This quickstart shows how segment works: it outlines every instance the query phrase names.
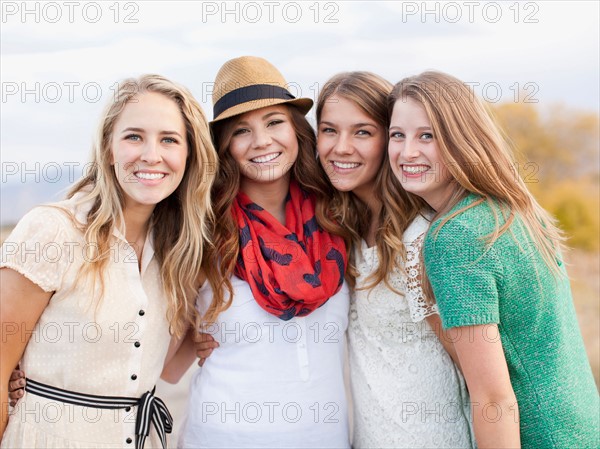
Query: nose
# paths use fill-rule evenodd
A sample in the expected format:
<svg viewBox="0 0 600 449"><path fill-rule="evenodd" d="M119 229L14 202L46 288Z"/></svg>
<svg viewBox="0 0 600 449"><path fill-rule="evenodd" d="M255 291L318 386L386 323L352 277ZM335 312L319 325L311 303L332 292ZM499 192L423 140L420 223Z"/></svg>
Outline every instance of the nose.
<svg viewBox="0 0 600 449"><path fill-rule="evenodd" d="M335 143L333 150L334 154L341 155L346 155L353 154L354 150L350 141L349 137L344 133L340 133L339 137Z"/></svg>
<svg viewBox="0 0 600 449"><path fill-rule="evenodd" d="M140 159L146 163L150 165L154 165L161 162L162 159L160 151L160 147L159 143L152 141L147 141L143 148L142 153Z"/></svg>
<svg viewBox="0 0 600 449"><path fill-rule="evenodd" d="M270 134L267 130L261 129L256 129L253 133L253 148L265 148L269 146L272 142L272 138Z"/></svg>
<svg viewBox="0 0 600 449"><path fill-rule="evenodd" d="M420 153L419 147L417 143L410 140L411 139L406 139L403 143L401 154L405 160L410 161L418 157Z"/></svg>

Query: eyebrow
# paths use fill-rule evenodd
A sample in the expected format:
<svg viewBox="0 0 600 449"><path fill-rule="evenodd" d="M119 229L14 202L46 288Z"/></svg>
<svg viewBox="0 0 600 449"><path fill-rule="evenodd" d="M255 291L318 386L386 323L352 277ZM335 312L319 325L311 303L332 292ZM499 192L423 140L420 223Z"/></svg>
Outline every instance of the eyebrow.
<svg viewBox="0 0 600 449"><path fill-rule="evenodd" d="M287 115L282 111L273 111L269 113L268 113L261 117L262 120L265 120L269 118L274 115ZM241 120L235 124L237 125L235 126L248 126L249 123L245 120Z"/></svg>
<svg viewBox="0 0 600 449"><path fill-rule="evenodd" d="M377 128L377 125L373 123L369 123L365 122L366 123L358 123L351 125L354 128L358 128L367 126L371 126L372 127ZM331 122L325 121L321 121L320 124L321 125L336 126L336 124Z"/></svg>
<svg viewBox="0 0 600 449"><path fill-rule="evenodd" d="M137 132L142 133L146 131L143 128L129 127L122 130L121 133L130 132ZM181 133L180 135L177 131L165 130L160 132L159 133L159 134L164 135L176 135L182 138Z"/></svg>
<svg viewBox="0 0 600 449"><path fill-rule="evenodd" d="M281 111L274 111L272 112L267 114L262 117L264 119L266 119L274 115L279 115L277 114L285 115L285 113Z"/></svg>
<svg viewBox="0 0 600 449"><path fill-rule="evenodd" d="M432 128L428 126L420 126L422 127L418 127L417 130L432 130ZM390 126L389 130L394 129L404 129L400 126Z"/></svg>

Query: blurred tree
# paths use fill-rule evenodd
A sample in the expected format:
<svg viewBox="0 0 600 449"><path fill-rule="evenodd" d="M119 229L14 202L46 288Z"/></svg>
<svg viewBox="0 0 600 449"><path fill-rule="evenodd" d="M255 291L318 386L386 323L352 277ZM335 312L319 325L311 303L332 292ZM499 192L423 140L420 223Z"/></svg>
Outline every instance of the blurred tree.
<svg viewBox="0 0 600 449"><path fill-rule="evenodd" d="M599 251L600 244L600 119L597 113L570 109L562 105L555 105L541 112L537 105L524 103L505 103L489 106L515 151L519 172L531 191L545 208L557 218L561 227L569 237L568 245L592 251Z"/></svg>

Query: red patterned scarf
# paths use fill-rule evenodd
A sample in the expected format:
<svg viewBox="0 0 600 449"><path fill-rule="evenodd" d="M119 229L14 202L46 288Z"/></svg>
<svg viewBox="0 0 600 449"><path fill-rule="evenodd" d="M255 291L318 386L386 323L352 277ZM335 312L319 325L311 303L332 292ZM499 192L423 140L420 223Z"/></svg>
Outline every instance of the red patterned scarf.
<svg viewBox="0 0 600 449"><path fill-rule="evenodd" d="M347 259L345 244L341 237L330 235L318 225L315 214L315 197L300 189L300 187L292 180L285 207L286 226L282 225L270 213L251 201L249 197L240 191L234 201L232 210L239 229L240 237L240 252L234 273L250 285L255 300L266 311L286 321L296 316L306 316L322 305L332 296L338 292L343 282Z"/></svg>

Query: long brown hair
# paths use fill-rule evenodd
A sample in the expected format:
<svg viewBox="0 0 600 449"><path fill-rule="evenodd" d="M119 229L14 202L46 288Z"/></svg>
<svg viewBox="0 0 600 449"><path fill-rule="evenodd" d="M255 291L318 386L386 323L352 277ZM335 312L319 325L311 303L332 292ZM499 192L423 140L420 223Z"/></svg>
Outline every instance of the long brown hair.
<svg viewBox="0 0 600 449"><path fill-rule="evenodd" d="M205 322L214 322L218 315L230 306L233 290L230 279L233 274L239 251L239 230L231 212L233 202L239 191L241 174L238 165L231 155L229 148L238 116L212 123L212 136L221 164L212 191L213 208L215 212L215 220L212 237L214 245L206 252L204 265L208 267L219 260L218 268L214 270L206 270L207 277L213 290L213 299L203 318ZM333 220L328 212L328 199L331 195L331 187L326 181L324 172L315 158L316 138L315 133L302 112L292 105L287 104L281 106L287 108L291 122L296 134L298 143L298 156L291 170L291 179L295 180L301 188L315 196L316 202L316 217L319 224L325 231L341 236L348 240L345 230ZM225 300L225 289L229 292L229 300Z"/></svg>
<svg viewBox="0 0 600 449"><path fill-rule="evenodd" d="M410 223L417 215L423 202L411 199L402 188L391 172L386 154L384 156L380 170L376 176L374 196L382 205L378 220L379 226L376 232L376 245L380 263L363 288L370 288L383 281L390 287L388 277L398 262L405 254L402 235ZM330 98L335 95L352 102L376 122L383 130L386 136L389 122L388 97L393 87L391 83L376 74L362 71L339 73L328 80L321 91L316 106L317 123L320 123L323 109ZM352 239L353 246L357 244L363 236L367 235L373 217L369 207L353 192L345 192L334 189L329 203L333 217L346 228ZM352 250L350 259L352 266L350 274L356 275ZM387 145L382 150L387 154Z"/></svg>
<svg viewBox="0 0 600 449"><path fill-rule="evenodd" d="M205 246L209 241L209 222L212 215L210 192L218 162L217 156L211 141L207 120L200 106L188 90L159 75L144 75L136 79L130 78L121 82L115 97L111 99L103 113L93 147L91 169L69 190L69 199L81 191L81 203L91 201L93 205L87 217L87 223L82 230L90 253L87 258L91 263L82 265L82 276L92 275L93 282L100 281L100 293L104 290L103 272L109 262L112 228L123 227L124 195L111 164L111 142L114 125L127 103L140 94L147 92L159 93L174 101L180 109L185 124L188 149L188 156L182 181L172 194L156 205L150 223L153 232L155 255L159 263L162 286L168 301L167 317L170 322L171 332L180 337L187 327L195 321L195 299Z"/></svg>
<svg viewBox="0 0 600 449"><path fill-rule="evenodd" d="M463 208L444 218L438 227L438 231L450 220L464 211L484 201L488 203L496 218L496 225L492 233L483 237L488 245L492 245L498 238L508 230L518 214L526 231L532 239L548 267L556 274L560 273L556 255L562 249L564 238L555 221L536 201L515 169L515 162L509 144L494 121L491 114L474 94L469 87L455 77L440 72L428 71L416 76L406 78L396 84L389 98L390 115L396 102L410 98L423 106L430 121L441 158L453 178L454 193L443 209L437 211L436 218L444 215L469 193L480 195L482 199ZM431 287L425 275L424 289L432 299Z"/></svg>

